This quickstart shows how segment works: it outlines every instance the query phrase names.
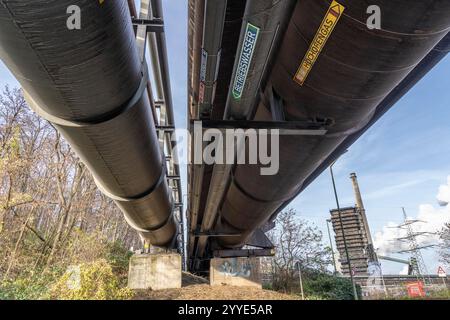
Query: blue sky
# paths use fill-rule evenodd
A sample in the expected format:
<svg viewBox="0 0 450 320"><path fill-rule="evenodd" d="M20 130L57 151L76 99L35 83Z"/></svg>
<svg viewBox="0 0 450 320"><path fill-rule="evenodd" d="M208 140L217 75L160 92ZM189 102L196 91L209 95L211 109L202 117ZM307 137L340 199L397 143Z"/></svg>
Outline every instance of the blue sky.
<svg viewBox="0 0 450 320"><path fill-rule="evenodd" d="M371 229L373 235L380 233L389 222L400 223L402 219L401 206L405 207L410 217L417 217L420 213L420 206L426 204L431 205L434 210L439 210L436 197L440 185L445 185L450 172L450 80L450 57L447 57L420 82L357 142L349 150L335 165L335 175L341 206L353 205L354 201L349 175L352 171L357 173ZM176 122L178 126L186 127L187 83L187 1L165 0L164 7L170 69ZM329 210L335 206L329 172L325 171L299 196L289 206L299 211L299 217L315 223L324 234L324 240L327 240L325 222L329 215ZM0 61L0 86L7 84L14 86L19 85ZM432 249L425 253L426 262L430 272L435 274L437 267L437 256ZM383 272L388 273L399 273L403 266L393 263L383 262ZM183 176L185 185L186 175L184 171ZM381 239L388 235L381 234ZM450 216L445 213L444 218Z"/></svg>
<svg viewBox="0 0 450 320"><path fill-rule="evenodd" d="M436 198L440 184L445 186L450 170L450 94L449 88L450 57L448 56L421 81L381 119L359 139L335 165L335 177L341 206L354 205L353 191L349 175L352 171L357 173L371 230L373 236L390 222L400 223L402 219L401 207L405 207L409 217L418 217L420 205L427 204L438 207ZM330 209L335 207L329 171L326 171L320 176L296 199L290 205L299 211L301 216L316 223L326 233L324 221ZM437 258L432 249L424 253L429 271L436 272ZM394 263L383 262L384 272L397 273L404 267Z"/></svg>

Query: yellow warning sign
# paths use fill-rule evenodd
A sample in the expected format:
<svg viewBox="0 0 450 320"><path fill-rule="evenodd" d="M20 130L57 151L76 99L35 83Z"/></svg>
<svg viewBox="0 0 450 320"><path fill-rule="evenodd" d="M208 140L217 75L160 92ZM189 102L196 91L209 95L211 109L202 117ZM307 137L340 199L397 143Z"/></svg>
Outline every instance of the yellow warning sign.
<svg viewBox="0 0 450 320"><path fill-rule="evenodd" d="M344 11L346 7L333 0L322 22L320 27L313 40L295 75L294 79L299 85L303 85L319 55L322 50Z"/></svg>

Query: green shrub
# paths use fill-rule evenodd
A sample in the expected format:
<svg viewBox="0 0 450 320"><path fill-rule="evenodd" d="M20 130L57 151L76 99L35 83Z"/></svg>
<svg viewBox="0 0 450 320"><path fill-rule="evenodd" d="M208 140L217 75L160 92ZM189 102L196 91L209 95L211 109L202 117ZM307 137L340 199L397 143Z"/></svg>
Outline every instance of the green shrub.
<svg viewBox="0 0 450 320"><path fill-rule="evenodd" d="M351 281L349 279L341 277L337 277L326 273L312 272L307 272L304 278L304 289L306 296L310 297L314 297L322 299L333 300L353 300L353 289ZM361 291L359 286L357 286L358 295L361 296Z"/></svg>
<svg viewBox="0 0 450 320"><path fill-rule="evenodd" d="M324 297L316 295L307 295L305 298L305 300L328 300L324 298Z"/></svg>
<svg viewBox="0 0 450 320"><path fill-rule="evenodd" d="M62 274L61 270L57 269L52 269L51 271L45 274L39 273L24 272L21 276L14 279L3 280L0 284L0 300L35 300L44 299L48 296L49 284L53 282L56 278Z"/></svg>
<svg viewBox="0 0 450 320"><path fill-rule="evenodd" d="M450 299L450 290L448 289L445 289L441 290L434 292L430 295L432 297L430 298L443 299Z"/></svg>
<svg viewBox="0 0 450 320"><path fill-rule="evenodd" d="M34 300L42 298L47 292L47 287L40 282L34 281L28 278L19 278L19 279L3 281L0 286L0 300L27 300L32 299Z"/></svg>
<svg viewBox="0 0 450 320"><path fill-rule="evenodd" d="M124 248L123 245L117 242L107 245L106 252L106 259L111 266L113 273L118 276L120 284L124 286L126 285L128 277L129 261L133 253Z"/></svg>
<svg viewBox="0 0 450 320"><path fill-rule="evenodd" d="M54 298L67 299L119 299L129 297L126 289L118 290L126 286L127 282L129 260L132 254L121 243L108 243L96 234L89 235L79 230L74 230L73 236L65 250L66 254L62 254L53 260L50 268L43 272L44 264L37 268L31 268L30 265L34 264L36 258L30 248L28 260L25 254L18 259L14 269L6 280L1 279L2 270L0 270L0 300L33 300ZM67 271L70 265L80 266L81 274L85 282L84 286L87 291L76 292L65 290L64 281L69 279L70 275ZM90 293L90 287L99 292Z"/></svg>
<svg viewBox="0 0 450 320"><path fill-rule="evenodd" d="M274 290L273 285L270 283L263 283L262 286L263 289L266 290Z"/></svg>
<svg viewBox="0 0 450 320"><path fill-rule="evenodd" d="M119 282L118 276L114 274L110 265L106 260L101 259L92 263L88 263L79 265L79 274L75 276L78 277L75 284L73 280L73 273L69 272L64 273L56 283L51 288L49 297L53 299L68 300L109 300L130 299L133 294L131 290L127 288L121 288Z"/></svg>

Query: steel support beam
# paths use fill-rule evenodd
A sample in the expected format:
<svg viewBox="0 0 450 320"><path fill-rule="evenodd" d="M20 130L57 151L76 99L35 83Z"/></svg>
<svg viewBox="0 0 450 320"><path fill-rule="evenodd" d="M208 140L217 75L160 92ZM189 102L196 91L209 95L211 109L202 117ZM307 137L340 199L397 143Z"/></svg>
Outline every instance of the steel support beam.
<svg viewBox="0 0 450 320"><path fill-rule="evenodd" d="M297 135L320 136L324 136L327 132L325 124L308 122L309 121L258 121L236 120L202 120L201 123L203 130L212 128L221 130L232 129L251 129L260 130L264 129L269 130L279 130L279 135ZM190 124L192 127L197 120L192 120Z"/></svg>
<svg viewBox="0 0 450 320"><path fill-rule="evenodd" d="M148 43L150 48L150 57L156 91L156 97L154 97L151 89L149 86L149 94L154 112L156 127L159 138L160 148L165 155L166 165L166 172L172 192L172 196L175 202L174 209L179 212L173 215L179 220L181 228L179 231L182 239L180 249L184 257L185 255L185 238L183 213L182 192L180 176L177 158L178 155L174 152L176 141L172 141L170 134L175 131L175 125L173 117L171 90L170 89L170 77L168 69L168 62L165 40L163 15L161 2L154 0L141 0L141 3L139 15L133 13L134 18L132 21L136 28L136 35L139 47L141 57L145 62L145 53ZM155 112L157 107L160 113ZM185 266L185 258L182 265Z"/></svg>
<svg viewBox="0 0 450 320"><path fill-rule="evenodd" d="M162 20L160 19L132 19L132 22L134 26L145 26L147 32L152 32L157 33L164 32L164 25Z"/></svg>
<svg viewBox="0 0 450 320"><path fill-rule="evenodd" d="M275 254L275 250L273 249L239 249L235 250L217 250L213 252L213 256L217 258L222 258L243 257L267 257L274 256Z"/></svg>

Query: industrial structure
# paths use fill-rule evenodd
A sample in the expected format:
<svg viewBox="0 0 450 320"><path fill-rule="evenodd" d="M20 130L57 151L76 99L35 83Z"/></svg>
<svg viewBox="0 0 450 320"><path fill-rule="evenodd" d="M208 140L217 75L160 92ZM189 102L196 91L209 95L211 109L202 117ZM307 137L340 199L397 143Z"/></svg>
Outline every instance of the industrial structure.
<svg viewBox="0 0 450 320"><path fill-rule="evenodd" d="M189 0L189 95L188 116L190 121L201 120L204 128L255 128L297 130L297 134L280 135L280 171L272 176L259 175L262 164L256 165L243 164L225 165L192 164L188 169L189 265L192 270L206 270L210 258L226 255L233 256L266 255L270 251L261 231L267 229L280 211L307 186L446 55L449 49L450 3L444 1L406 2L376 1L383 11L383 30L368 30L366 24L366 4L360 1L340 1L341 7L330 1L281 1L257 0L239 1ZM323 48L310 70L302 65L302 61L314 45L322 20L329 14L339 18ZM251 57L241 55L244 49L254 46ZM250 251L241 249L245 244L261 248ZM398 12L407 12L409 19L399 19ZM257 39L255 44L248 39L249 35ZM246 75L242 89L241 75Z"/></svg>
<svg viewBox="0 0 450 320"><path fill-rule="evenodd" d="M189 146L191 163L188 167L186 226L183 227L183 195L173 133L175 127L162 4L162 0L142 0L139 13L133 0L66 0L52 1L30 0L0 0L0 57L22 86L30 107L60 131L94 176L99 189L120 207L128 223L139 232L143 240L161 248L178 251L186 257L188 269L195 272L208 271L213 258L269 256L274 254L274 247L263 233L271 228L277 215L321 173L383 115L450 51L450 2L445 0L401 1L375 0L383 15L382 29L367 28L367 2L356 0L189 0L188 47L188 120L190 131L194 134L195 122L200 120L203 130L249 129L264 130L279 137L279 145L270 145L279 151L279 169L273 174L261 175L267 163L210 163L194 161L213 141L197 143L193 134ZM370 248L371 241L362 203L343 212L350 225L366 231L354 238L358 248ZM69 7L82 15L80 28L69 28L67 22ZM250 149L247 138L236 149ZM145 59L147 47L150 70Z"/></svg>
<svg viewBox="0 0 450 320"><path fill-rule="evenodd" d="M343 274L348 276L350 272L346 255L344 241L344 236L345 238L353 275L367 275L368 267L367 242L367 233L363 224L360 213L355 207L346 207L340 209L341 213L341 217L339 217L339 212L336 208L330 211L333 228L335 235L335 239L336 247L339 253L339 262L341 266L341 271ZM344 227L342 230L340 223L341 219Z"/></svg>
<svg viewBox="0 0 450 320"><path fill-rule="evenodd" d="M378 258L381 260L389 261L398 263L403 264L408 266L408 270L407 274L409 275L413 275L415 269L417 264L417 261L412 256L411 258L407 260L393 257L378 255Z"/></svg>
<svg viewBox="0 0 450 320"><path fill-rule="evenodd" d="M405 208L402 208L404 222L394 228L405 230L406 235L399 238L393 239L391 240L393 241L405 243L408 248L397 252L402 254L407 253L411 255L408 266L408 274L411 275L416 276L417 279L421 279L425 283L430 282L430 276L423 258L421 250L429 248L436 246L432 242L425 245L418 245L418 238L429 237L427 236L434 235L434 233L427 232L414 232L413 226L418 223L426 223L426 221L422 221L414 219L408 219Z"/></svg>
<svg viewBox="0 0 450 320"><path fill-rule="evenodd" d="M49 2L39 1L0 1L0 57L20 82L29 105L39 115L50 122L65 138L91 172L99 189L114 201L123 212L128 223L139 232L143 240L158 246L177 248L182 242L179 226L183 210L181 185L177 161L173 161L177 155L172 152L174 145L172 140L167 138L164 128L175 125L169 77L161 0L142 0L139 15L131 1L63 1ZM72 30L67 23L69 8L80 15L81 24L79 29ZM152 88L145 55L147 41L149 47L155 88Z"/></svg>
<svg viewBox="0 0 450 320"><path fill-rule="evenodd" d="M359 186L356 174L352 172L350 176L352 183L356 205L352 207L347 207L330 210L332 224L335 236L335 241L339 256L340 269L342 274L348 277L351 273L357 283L364 285L369 277L379 277L384 282L385 275L382 274L380 260L388 261L403 264L408 266L408 275L411 278L403 277L406 279L414 279L423 281L426 284L431 284L431 276L428 272L422 255L421 250L435 246L431 244L419 246L416 238L430 235L432 233L426 232L414 232L413 225L424 221L408 219L404 208L402 207L404 222L395 228L406 230L405 236L391 240L393 241L406 243L408 248L397 252L401 254L407 253L411 255L407 260L395 257L383 255L378 255L373 245L370 229ZM394 279L399 278L395 276L390 277Z"/></svg>
<svg viewBox="0 0 450 320"><path fill-rule="evenodd" d="M367 275L369 264L377 263L378 259L374 249L369 226L356 174L352 173L350 177L352 181L356 204L354 207L348 207L330 210L332 224L335 235L335 242L340 258L341 270L343 274L348 276L351 272L355 275ZM347 259L347 251L350 262L351 268L348 267L349 263Z"/></svg>

